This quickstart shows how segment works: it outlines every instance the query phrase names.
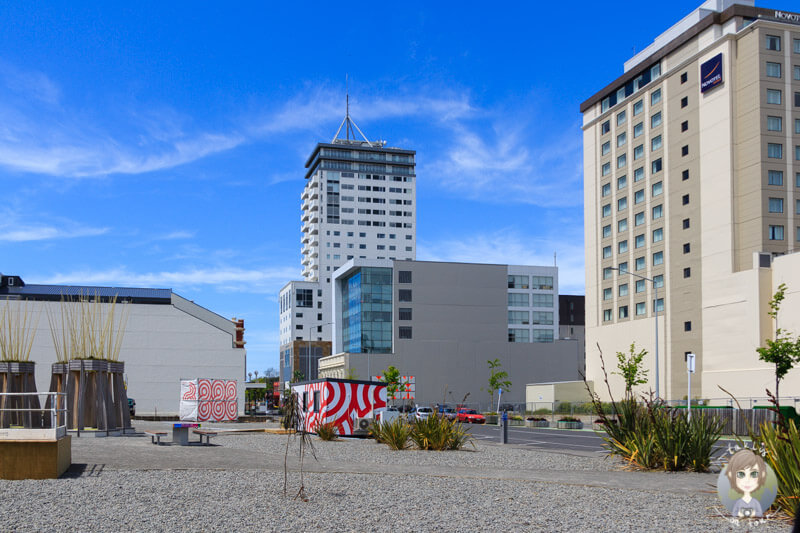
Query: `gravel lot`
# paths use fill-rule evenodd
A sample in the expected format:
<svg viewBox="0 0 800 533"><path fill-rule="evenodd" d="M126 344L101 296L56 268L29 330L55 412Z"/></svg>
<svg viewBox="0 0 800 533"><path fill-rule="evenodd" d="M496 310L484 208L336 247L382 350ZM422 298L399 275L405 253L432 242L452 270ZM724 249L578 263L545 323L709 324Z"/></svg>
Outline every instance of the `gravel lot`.
<svg viewBox="0 0 800 533"><path fill-rule="evenodd" d="M73 439L73 462L84 461L87 467L59 480L29 481L0 481L0 530L5 531L375 531L734 531L790 531L788 523L732 524L718 515L716 494L701 491L715 476L683 473L644 475L620 471L613 461L477 443L473 452L396 452L366 439L315 443L318 460L308 459L306 465L314 471L305 475L307 501L294 498L301 483L296 470L289 475L289 497L283 497L285 435L242 434L216 437L213 447L154 447L143 437ZM216 454L229 460L225 468L165 469L154 464L154 458L162 460L187 456L203 458L202 453ZM616 483L616 487L598 486L602 477ZM537 480L508 478L512 476L538 476ZM96 465L90 457L111 457ZM684 492L674 489L684 483L692 488ZM663 482L673 488L660 491L658 480ZM326 465L337 465L341 472L328 471ZM581 483L582 476L592 477L589 482Z"/></svg>

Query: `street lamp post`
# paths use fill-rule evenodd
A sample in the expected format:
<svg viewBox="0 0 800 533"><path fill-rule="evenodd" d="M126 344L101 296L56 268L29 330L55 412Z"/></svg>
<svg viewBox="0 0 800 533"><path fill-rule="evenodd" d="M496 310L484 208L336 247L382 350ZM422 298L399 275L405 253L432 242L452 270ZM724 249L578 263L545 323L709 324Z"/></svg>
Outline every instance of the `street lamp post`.
<svg viewBox="0 0 800 533"><path fill-rule="evenodd" d="M626 270L621 270L617 267L609 267L613 270L617 270L620 274L624 273L645 280L652 282L655 293L654 307L655 319L655 378L656 386L655 388L656 398L660 398L660 390L659 385L660 381L659 376L659 354L658 331L658 286L653 278L649 278Z"/></svg>

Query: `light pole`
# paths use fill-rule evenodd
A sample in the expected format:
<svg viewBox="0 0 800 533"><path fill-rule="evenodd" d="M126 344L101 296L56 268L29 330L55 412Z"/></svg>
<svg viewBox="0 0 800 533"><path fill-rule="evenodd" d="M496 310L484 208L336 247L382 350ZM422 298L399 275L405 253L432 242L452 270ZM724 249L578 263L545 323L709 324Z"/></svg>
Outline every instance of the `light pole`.
<svg viewBox="0 0 800 533"><path fill-rule="evenodd" d="M658 286L655 280L626 270L621 270L617 267L610 267L611 270L616 270L621 274L625 273L638 278L652 282L655 293L654 307L655 319L655 366L656 398L660 398L659 377L659 354L658 331Z"/></svg>

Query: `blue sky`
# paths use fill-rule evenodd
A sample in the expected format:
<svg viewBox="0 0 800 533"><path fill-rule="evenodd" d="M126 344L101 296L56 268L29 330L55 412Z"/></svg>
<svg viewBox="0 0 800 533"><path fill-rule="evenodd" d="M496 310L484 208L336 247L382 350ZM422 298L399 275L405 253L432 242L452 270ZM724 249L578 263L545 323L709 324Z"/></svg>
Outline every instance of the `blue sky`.
<svg viewBox="0 0 800 533"><path fill-rule="evenodd" d="M0 271L34 283L165 287L222 315L245 319L249 371L278 366L278 290L290 279L300 279L300 203L305 161L316 143L330 141L344 115L345 73L350 79L351 115L368 137L417 151L417 259L550 265L557 252L562 293L583 293L582 155L579 104L622 73L622 63L700 2L616 2L612 8L596 2L548 3L531 1L511 3L352 2L219 4L155 2L82 4L73 2L0 4Z"/></svg>

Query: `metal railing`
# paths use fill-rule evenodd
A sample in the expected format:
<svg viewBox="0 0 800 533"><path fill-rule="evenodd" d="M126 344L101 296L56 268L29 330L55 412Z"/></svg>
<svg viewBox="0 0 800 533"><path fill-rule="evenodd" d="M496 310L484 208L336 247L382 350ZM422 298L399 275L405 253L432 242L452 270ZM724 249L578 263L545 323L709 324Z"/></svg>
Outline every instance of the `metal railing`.
<svg viewBox="0 0 800 533"><path fill-rule="evenodd" d="M0 393L0 429L58 429L63 427L66 431L67 419L66 393L50 392L45 393L29 392L14 392L10 393Z"/></svg>

